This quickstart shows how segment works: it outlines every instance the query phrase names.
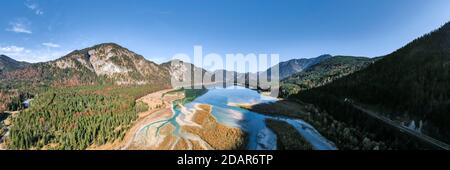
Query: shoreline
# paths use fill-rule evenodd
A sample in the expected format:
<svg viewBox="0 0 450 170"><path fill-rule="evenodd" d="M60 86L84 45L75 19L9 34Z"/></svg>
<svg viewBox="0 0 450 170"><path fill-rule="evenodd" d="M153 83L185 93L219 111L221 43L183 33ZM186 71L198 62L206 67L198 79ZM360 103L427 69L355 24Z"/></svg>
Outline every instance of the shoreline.
<svg viewBox="0 0 450 170"><path fill-rule="evenodd" d="M275 132L277 137L280 136L288 140L293 140L302 141L306 140L312 146L312 149L323 150L333 150L338 149L334 142L329 140L330 138L323 136L328 134L317 130L323 128L314 122L310 122L312 113L313 112L310 105L306 104L300 104L292 101L284 100L279 100L279 101L267 103L253 104L246 103L242 104L235 104L235 106L266 116L266 124L268 128ZM286 147L290 147L303 148L309 150L310 148L306 145L303 144L303 146L295 146L297 145L285 146ZM290 143L288 142L281 142L277 139L277 145L281 145L283 143ZM297 130L284 131L283 129L287 130L293 128ZM269 127L268 121L272 123L272 127ZM317 126L313 126L309 123L313 123ZM293 139L299 137L302 139ZM277 128L279 127L285 127L283 128ZM288 131L290 133L287 136ZM282 122L275 122L280 121Z"/></svg>
<svg viewBox="0 0 450 170"><path fill-rule="evenodd" d="M213 117L212 110L213 106L206 104L196 104L194 114L191 121L201 126L202 127L198 127L187 125L182 126L182 130L187 132L198 136L210 145L214 149L221 150L245 149L248 143L247 136L248 134L241 129L240 128L230 127L220 124L214 116Z"/></svg>
<svg viewBox="0 0 450 170"><path fill-rule="evenodd" d="M277 149L282 150L313 150L313 148L312 144L307 141L297 130L296 128L287 122L284 121L267 118L265 121L267 128L271 130L276 134L277 138Z"/></svg>
<svg viewBox="0 0 450 170"><path fill-rule="evenodd" d="M305 107L298 103L286 100L278 100L278 101L266 103L230 103L227 105L237 107L258 113L268 116L285 116L289 118L299 119L303 119L311 114L307 111L306 111Z"/></svg>
<svg viewBox="0 0 450 170"><path fill-rule="evenodd" d="M238 128L228 127L219 123L213 115L212 110L213 106L205 104L196 104L193 109L182 108L185 106L180 106L181 115L174 117L175 113L172 102L186 97L183 92L167 93L176 89L165 89L147 95L136 100L136 102L145 102L149 107L148 111L138 113L138 118L133 122L131 127L127 132L125 136L122 140L99 146L92 146L87 149L92 150L216 150L246 149L247 143L247 138L245 132ZM169 121L175 121L179 126L180 134L174 134L176 127Z"/></svg>
<svg viewBox="0 0 450 170"><path fill-rule="evenodd" d="M136 100L136 102L143 102L148 105L148 110L144 112L137 113L138 118L131 123L131 127L126 133L122 140L116 140L115 142L97 146L93 145L87 148L87 150L126 150L130 146L134 139L137 132L144 126L154 121L159 118L164 117L168 117L172 116L171 105L172 102L182 96L178 96L178 95L174 97L168 94L169 98L166 98L166 93L176 90L174 89L162 89L164 90L157 91L146 95Z"/></svg>

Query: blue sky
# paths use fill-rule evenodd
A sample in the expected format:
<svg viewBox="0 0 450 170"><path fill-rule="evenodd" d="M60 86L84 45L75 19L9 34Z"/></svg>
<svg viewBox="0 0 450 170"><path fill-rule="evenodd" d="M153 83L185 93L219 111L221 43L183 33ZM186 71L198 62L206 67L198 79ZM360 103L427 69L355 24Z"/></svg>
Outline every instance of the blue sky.
<svg viewBox="0 0 450 170"><path fill-rule="evenodd" d="M311 58L322 54L343 55L352 55L373 57L387 54L401 47L412 40L439 27L450 20L450 0L274 0L118 0L1 0L2 13L0 17L0 53L21 61L37 62L55 59L76 49L80 49L104 42L114 42L144 56L148 59L160 63L168 60L176 53L193 54L193 45L202 45L205 53L213 52L224 55L228 53L279 53L282 61L294 58Z"/></svg>

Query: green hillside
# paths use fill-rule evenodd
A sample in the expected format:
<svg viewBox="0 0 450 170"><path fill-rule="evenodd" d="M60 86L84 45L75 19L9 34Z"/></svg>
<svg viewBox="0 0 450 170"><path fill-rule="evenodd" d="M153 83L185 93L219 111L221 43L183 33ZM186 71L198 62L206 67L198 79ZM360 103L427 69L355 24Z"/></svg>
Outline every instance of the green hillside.
<svg viewBox="0 0 450 170"><path fill-rule="evenodd" d="M327 84L337 79L350 74L356 71L358 71L366 67L378 59L374 59L362 57L342 56L334 56L318 63L303 71L288 77L288 78L282 80L281 85L281 96L287 97L300 91L309 89Z"/></svg>
<svg viewBox="0 0 450 170"><path fill-rule="evenodd" d="M444 26L433 32L415 40L404 47L384 57L367 68L349 76L337 80L327 85L297 94L292 98L301 98L309 102L322 103L322 105L332 105L330 100L342 100L349 98L360 103L371 106L382 112L393 119L409 121L415 120L416 122L423 121L425 133L440 139L450 142L450 64L450 23L444 24ZM333 112L340 112L336 110Z"/></svg>

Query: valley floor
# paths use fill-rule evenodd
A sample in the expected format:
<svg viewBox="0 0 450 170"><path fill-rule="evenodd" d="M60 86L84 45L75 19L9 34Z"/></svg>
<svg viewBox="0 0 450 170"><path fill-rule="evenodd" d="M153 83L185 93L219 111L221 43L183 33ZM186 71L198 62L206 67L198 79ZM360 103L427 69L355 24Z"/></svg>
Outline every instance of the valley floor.
<svg viewBox="0 0 450 170"><path fill-rule="evenodd" d="M155 121L157 119L164 118L168 118L172 115L171 104L174 100L184 98L184 95L166 96L163 95L175 89L164 89L166 90L161 90L147 95L137 100L138 102L141 101L148 105L149 109L147 111L140 113L138 119L134 122L132 127L128 131L125 136L123 140L99 146L92 146L87 149L98 150L116 150L125 149L129 147L132 142L134 138L136 133L140 130L140 128L150 123Z"/></svg>
<svg viewBox="0 0 450 170"><path fill-rule="evenodd" d="M138 118L133 124L126 134L123 140L99 146L92 146L87 149L94 150L183 150L187 149L200 150L208 150L217 149L221 150L236 149L244 149L246 140L245 133L238 128L230 128L219 124L211 114L211 108L214 106L206 105L200 105L196 106L195 110L190 110L182 109L183 116L175 116L172 103L177 100L185 98L184 92L178 92L173 89L167 89L149 94L137 100L136 102L143 102L149 106L148 111L140 113ZM170 121L176 121L179 126L175 127Z"/></svg>

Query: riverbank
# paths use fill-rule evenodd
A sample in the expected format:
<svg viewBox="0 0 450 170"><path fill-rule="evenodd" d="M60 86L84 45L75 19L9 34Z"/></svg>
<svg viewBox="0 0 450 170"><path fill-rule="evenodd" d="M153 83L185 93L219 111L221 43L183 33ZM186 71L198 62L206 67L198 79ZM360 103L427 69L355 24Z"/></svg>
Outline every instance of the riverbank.
<svg viewBox="0 0 450 170"><path fill-rule="evenodd" d="M286 100L279 100L275 102L259 103L229 103L228 105L245 109L255 112L268 115L271 116L280 116L280 115L289 117L294 118L303 119L308 116L310 115L310 114L305 107L305 105L303 104L298 103Z"/></svg>
<svg viewBox="0 0 450 170"><path fill-rule="evenodd" d="M94 145L89 147L88 150L111 150L134 149L142 149L140 148L130 148L130 144L131 145L136 133L144 126L152 122L162 119L166 119L170 118L173 114L171 109L173 101L184 98L184 94L180 93L173 93L169 95L164 95L174 90L175 89L166 89L155 92L149 94L136 100L136 103L141 102L145 103L148 107L148 110L140 113L138 113L138 118L132 124L132 126L127 132L122 140L117 140L113 143L109 143L102 145L98 146Z"/></svg>
<svg viewBox="0 0 450 170"><path fill-rule="evenodd" d="M267 97L263 96L259 93L253 90L240 87L228 87L223 89L211 89L205 94L197 98L191 103L186 104L187 108L195 110L195 104L207 104L213 106L213 115L220 123L229 127L235 127L244 131L248 134L247 139L248 143L246 149L255 150L273 150L277 149L277 136L266 124L266 119L272 119L282 121L288 123L293 129L297 130L296 134L299 134L317 150L335 150L336 148L334 144L322 136L314 127L300 119L296 119L281 115L274 112L270 115L265 112L265 111L269 112L274 110L269 108L264 111L251 111L242 108L245 106L250 107L265 104L275 104L280 101L275 98ZM286 112L293 110L300 116L300 112L294 107L295 103L287 103L292 104L287 107L278 107L278 109L288 108Z"/></svg>
<svg viewBox="0 0 450 170"><path fill-rule="evenodd" d="M316 124L310 125L309 122L311 115L313 114L310 109L310 105L302 104L291 101L283 100L277 100L279 101L256 104L232 104L242 108L254 112L259 113L266 116L265 122L268 128L275 132L277 137L277 145L278 149L297 150L335 150L337 149L334 143L328 140L328 136L322 136L322 131L316 130Z"/></svg>
<svg viewBox="0 0 450 170"><path fill-rule="evenodd" d="M387 149L384 143L373 138L373 134L363 133L358 127L350 125L336 119L325 111L320 109L313 105L299 101L280 100L276 102L261 104L242 106L239 107L252 111L271 116L282 116L300 119L310 124L322 135L329 140L332 141L336 148L344 150L372 150ZM282 109L278 108L285 105L291 106Z"/></svg>
<svg viewBox="0 0 450 170"><path fill-rule="evenodd" d="M222 150L245 149L246 144L245 133L238 128L230 128L220 124L216 120L211 114L212 106L203 104L196 105L194 110L180 109L182 113L179 115L174 114L163 116L164 115L157 116L143 124L135 133L133 138L127 146L123 147L123 149L137 150ZM174 126L172 120L176 122L178 127ZM179 107L184 107L180 105Z"/></svg>
<svg viewBox="0 0 450 170"><path fill-rule="evenodd" d="M186 125L182 127L183 131L193 134L197 135L210 145L217 150L226 150L245 149L247 144L246 141L246 133L241 130L242 129L229 127L219 124L217 121L212 115L212 107L214 106L203 104L197 104L195 114L192 121L197 124L201 127L196 126L192 126Z"/></svg>
<svg viewBox="0 0 450 170"><path fill-rule="evenodd" d="M246 134L241 129L224 126L217 122L212 113L213 106L205 104L196 104L193 109L188 109L183 106L184 102L173 102L176 101L183 101L192 96L185 96L194 92L188 91L179 91L168 89L149 94L135 101L147 104L149 111L139 113L139 117L127 133L122 141L111 144L103 145L99 147L92 147L89 149L115 149L138 150L211 150L215 149L220 150L245 149L246 145Z"/></svg>
<svg viewBox="0 0 450 170"><path fill-rule="evenodd" d="M277 137L277 149L282 150L312 150L313 146L301 136L295 128L288 123L287 122L271 119L266 119L265 121L269 129L270 129L276 133Z"/></svg>

